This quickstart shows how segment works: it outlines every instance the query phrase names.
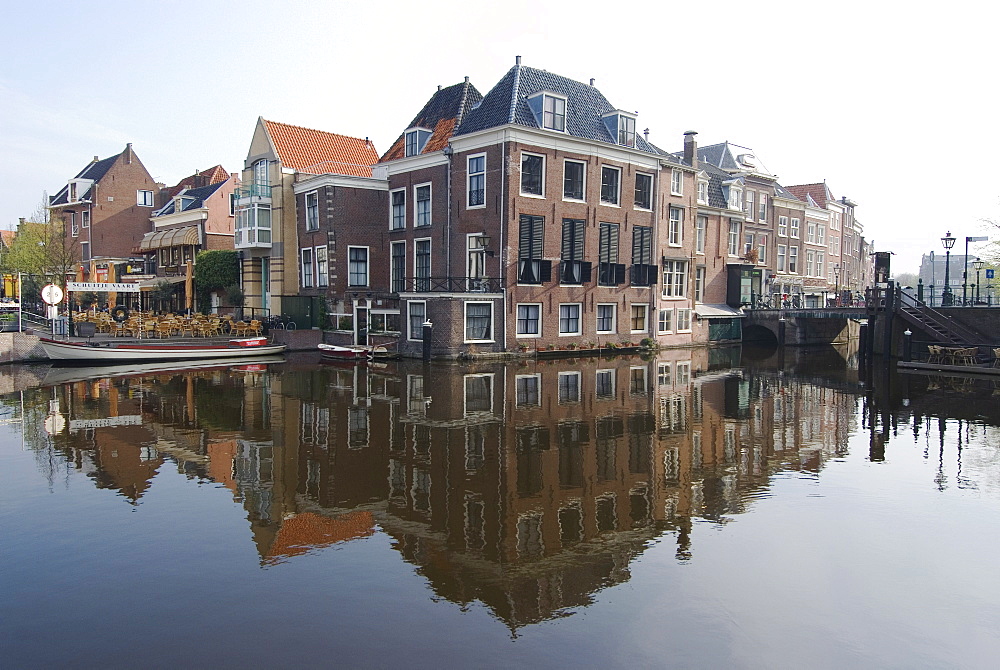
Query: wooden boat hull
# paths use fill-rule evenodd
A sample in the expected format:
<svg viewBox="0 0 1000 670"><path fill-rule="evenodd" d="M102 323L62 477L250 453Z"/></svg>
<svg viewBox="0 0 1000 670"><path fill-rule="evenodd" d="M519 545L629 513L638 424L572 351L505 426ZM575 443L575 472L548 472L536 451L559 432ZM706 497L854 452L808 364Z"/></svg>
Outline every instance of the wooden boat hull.
<svg viewBox="0 0 1000 670"><path fill-rule="evenodd" d="M40 343L49 360L64 361L122 363L146 361L195 360L235 357L252 357L273 355L282 353L288 348L283 344L256 344L248 345L249 340L235 340L225 345L112 344L97 346L86 343L66 342L41 338Z"/></svg>

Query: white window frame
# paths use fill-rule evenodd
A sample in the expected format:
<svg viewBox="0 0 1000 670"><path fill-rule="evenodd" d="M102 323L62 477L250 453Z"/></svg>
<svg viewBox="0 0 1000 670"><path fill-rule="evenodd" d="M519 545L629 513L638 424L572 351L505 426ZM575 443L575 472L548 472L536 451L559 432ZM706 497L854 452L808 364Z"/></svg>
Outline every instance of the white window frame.
<svg viewBox="0 0 1000 670"><path fill-rule="evenodd" d="M754 191L748 189L744 195L744 209L746 213L746 218L753 220L755 212L754 205Z"/></svg>
<svg viewBox="0 0 1000 670"><path fill-rule="evenodd" d="M582 303L560 303L559 306L558 319L559 337L579 336L582 334L582 319L583 307ZM576 307L576 312L577 330L572 332L563 332L562 330L563 324L562 323L563 319L562 314L563 307Z"/></svg>
<svg viewBox="0 0 1000 670"><path fill-rule="evenodd" d="M816 242L818 245L825 246L826 244L826 226L822 224L817 224L816 235Z"/></svg>
<svg viewBox="0 0 1000 670"><path fill-rule="evenodd" d="M787 246L779 244L776 248L776 271L783 273L787 271Z"/></svg>
<svg viewBox="0 0 1000 670"><path fill-rule="evenodd" d="M515 338L525 338L536 339L542 337L542 322L543 316L542 303L517 303L515 311ZM533 307L537 309L537 332L533 333L525 332L520 332L520 311L522 307Z"/></svg>
<svg viewBox="0 0 1000 670"><path fill-rule="evenodd" d="M615 399L617 395L616 380L616 369L596 369L594 381L595 383L595 397L598 399ZM601 385L598 380L604 375L609 381L609 390L605 393L600 393Z"/></svg>
<svg viewBox="0 0 1000 670"><path fill-rule="evenodd" d="M768 206L767 199L767 193L761 191L760 196L760 201L758 206L759 212L758 219L762 222L767 222L767 210Z"/></svg>
<svg viewBox="0 0 1000 670"><path fill-rule="evenodd" d="M146 207L153 207L154 205L153 190L138 189L136 194L137 206Z"/></svg>
<svg viewBox="0 0 1000 670"><path fill-rule="evenodd" d="M673 168L671 171L671 176L670 189L671 195L675 195L679 196L683 195L683 173L680 169Z"/></svg>
<svg viewBox="0 0 1000 670"><path fill-rule="evenodd" d="M568 101L566 97L543 93L540 118L540 126L545 129L566 133L567 115ZM562 112L560 116L556 111L555 101L560 101L562 104ZM562 122L561 127L557 127L554 119L561 118ZM551 113L548 109L550 100L554 101ZM547 123L547 114L551 117L553 123Z"/></svg>
<svg viewBox="0 0 1000 670"><path fill-rule="evenodd" d="M805 259L805 276L814 276L815 266L815 251L811 250L806 250Z"/></svg>
<svg viewBox="0 0 1000 670"><path fill-rule="evenodd" d="M816 223L812 221L807 221L806 224L807 231L806 232L806 243L817 244L816 235Z"/></svg>
<svg viewBox="0 0 1000 670"><path fill-rule="evenodd" d="M798 246L789 246L788 251L788 272L792 274L799 274L798 251Z"/></svg>
<svg viewBox="0 0 1000 670"><path fill-rule="evenodd" d="M312 247L300 248L300 286L303 288L313 288L315 285L314 249Z"/></svg>
<svg viewBox="0 0 1000 670"><path fill-rule="evenodd" d="M649 305L645 303L631 303L629 311L629 322L630 334L649 333ZM636 314L637 309L642 312L642 327L638 329L633 327L633 320Z"/></svg>
<svg viewBox="0 0 1000 670"><path fill-rule="evenodd" d="M663 334L673 332L673 308L658 308L657 333Z"/></svg>
<svg viewBox="0 0 1000 670"><path fill-rule="evenodd" d="M463 323L465 343L491 343L495 342L495 310L493 301L463 301ZM489 305L489 337L482 339L473 339L469 337L468 308L472 304L479 305Z"/></svg>
<svg viewBox="0 0 1000 670"><path fill-rule="evenodd" d="M90 210L82 210L81 213L81 229L88 229L90 226Z"/></svg>
<svg viewBox="0 0 1000 670"><path fill-rule="evenodd" d="M694 299L696 303L700 303L704 301L705 286L707 275L706 267L702 266L696 266L695 271Z"/></svg>
<svg viewBox="0 0 1000 670"><path fill-rule="evenodd" d="M681 299L687 297L687 291L688 261L677 259L665 259L661 268L662 275L661 290L661 296L665 299Z"/></svg>
<svg viewBox="0 0 1000 670"><path fill-rule="evenodd" d="M641 172L637 172L635 176L636 192L638 192L638 185L640 177L648 179L649 188L648 189L648 205L644 205L634 202L633 204L635 209L642 211L652 211L653 205L653 196L654 180L653 175Z"/></svg>
<svg viewBox="0 0 1000 670"><path fill-rule="evenodd" d="M79 225L77 219L76 212L72 211L70 213L69 211L70 219L71 236L75 238L79 236L80 230Z"/></svg>
<svg viewBox="0 0 1000 670"><path fill-rule="evenodd" d="M546 173L547 163L545 155L532 152L527 152L521 151L521 160L519 174L519 192L521 196L532 198L544 199L546 196ZM540 185L541 193L532 193L524 190L523 173L523 165L526 157L541 158L541 181Z"/></svg>
<svg viewBox="0 0 1000 670"><path fill-rule="evenodd" d="M622 170L618 167L607 165L601 165L601 187L600 204L603 205L613 207L620 207L621 199L621 186ZM613 202L604 199L604 180L603 178L605 169L612 171L617 175L616 182L616 189L615 198Z"/></svg>
<svg viewBox="0 0 1000 670"><path fill-rule="evenodd" d="M729 256L740 256L740 239L742 227L738 218L729 218L729 229L727 235L727 251Z"/></svg>
<svg viewBox="0 0 1000 670"><path fill-rule="evenodd" d="M732 210L742 211L743 189L732 184L729 188L728 208Z"/></svg>
<svg viewBox="0 0 1000 670"><path fill-rule="evenodd" d="M406 229L407 222L406 212L407 188L390 189L389 195L390 213L389 226L389 231ZM402 194L403 202L399 205L394 205L393 201L396 194ZM400 214L401 225L396 225L396 220L397 206Z"/></svg>
<svg viewBox="0 0 1000 670"><path fill-rule="evenodd" d="M542 388L541 373L535 373L537 374L515 375L515 402L517 407L540 407L542 403ZM535 379L535 394L536 402L532 403L520 401L521 395L520 381L525 379Z"/></svg>
<svg viewBox="0 0 1000 670"><path fill-rule="evenodd" d="M569 159L564 159L564 165L562 183L562 192L564 201L575 202L586 202L587 192L587 170L588 164L584 161ZM571 198L566 196L566 190L565 186L566 180L566 164L573 163L581 166L582 170L581 198Z"/></svg>
<svg viewBox="0 0 1000 670"><path fill-rule="evenodd" d="M680 207L672 206L668 208L668 246L679 247L683 245L683 228L684 210Z"/></svg>
<svg viewBox="0 0 1000 670"><path fill-rule="evenodd" d="M617 303L597 303L595 306L595 328L597 334L614 334L618 332L617 317ZM611 330L601 330L599 325L600 323L600 307L611 307Z"/></svg>
<svg viewBox="0 0 1000 670"><path fill-rule="evenodd" d="M316 274L316 286L320 288L324 288L329 286L329 265L328 250L325 245L321 245L314 248L314 262Z"/></svg>
<svg viewBox="0 0 1000 670"><path fill-rule="evenodd" d="M559 404L572 403L577 403L581 401L582 397L582 373L577 371L558 372L557 385L557 401ZM572 377L576 377L576 394L574 398L563 398L562 393L563 388L561 379Z"/></svg>
<svg viewBox="0 0 1000 670"><path fill-rule="evenodd" d="M708 195L709 181L702 179L698 179L697 190L697 200L698 204L708 204Z"/></svg>
<svg viewBox="0 0 1000 670"><path fill-rule="evenodd" d="M767 265L767 234L762 233L758 235L758 260L760 264Z"/></svg>
<svg viewBox="0 0 1000 670"><path fill-rule="evenodd" d="M780 237L788 237L788 216L782 215L778 217L777 235Z"/></svg>
<svg viewBox="0 0 1000 670"><path fill-rule="evenodd" d="M370 281L371 257L369 246L349 245L347 248L348 251L347 256L347 273L348 287L370 287ZM352 283L351 258L351 249L365 249L365 284L360 284Z"/></svg>
<svg viewBox="0 0 1000 670"><path fill-rule="evenodd" d="M691 332L692 328L691 319L692 321L691 308L685 307L676 309L676 332Z"/></svg>
<svg viewBox="0 0 1000 670"><path fill-rule="evenodd" d="M800 229L800 219L795 217L791 217L789 224L789 237L793 239L799 239Z"/></svg>
<svg viewBox="0 0 1000 670"><path fill-rule="evenodd" d="M484 152L467 156L466 165L467 169L466 206L467 209L481 209L486 207L486 180L487 154ZM482 180L482 203L475 204L471 204L472 186L472 181L474 177L480 177ZM472 161L482 158L482 168L480 171L472 172Z"/></svg>
<svg viewBox="0 0 1000 670"><path fill-rule="evenodd" d="M431 181L413 185L413 214L414 228L425 228L431 226L433 217L432 209L433 199L432 186ZM418 198L418 190L427 187L428 196L426 203L426 223L420 223L420 210L421 202Z"/></svg>
<svg viewBox="0 0 1000 670"><path fill-rule="evenodd" d="M696 221L695 230L696 234L695 245L695 252L701 255L705 255L708 221L708 217L705 215L696 215Z"/></svg>
<svg viewBox="0 0 1000 670"><path fill-rule="evenodd" d="M308 232L319 230L319 202L318 191L309 191L304 196L305 230Z"/></svg>
<svg viewBox="0 0 1000 670"><path fill-rule="evenodd" d="M431 236L413 239L413 290L418 291L418 282L425 280L429 286L433 272L433 246ZM425 277L418 277L417 273L418 269L417 257L419 248L421 242L427 242L428 257L427 268L428 275Z"/></svg>

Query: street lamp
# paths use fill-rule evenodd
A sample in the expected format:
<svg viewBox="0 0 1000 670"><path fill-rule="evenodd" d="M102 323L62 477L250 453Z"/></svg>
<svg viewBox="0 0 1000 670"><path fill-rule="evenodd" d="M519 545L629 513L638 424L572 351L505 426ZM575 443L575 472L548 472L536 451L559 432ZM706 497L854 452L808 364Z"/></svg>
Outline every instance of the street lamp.
<svg viewBox="0 0 1000 670"><path fill-rule="evenodd" d="M975 261L971 263L976 272L976 290L974 304L980 304L980 273L986 263L977 257Z"/></svg>
<svg viewBox="0 0 1000 670"><path fill-rule="evenodd" d="M944 284L944 288L942 292L942 306L951 306L953 303L953 298L949 284L950 276L950 251L956 242L956 238L952 237L949 230L944 237L940 239L946 251L946 263Z"/></svg>
<svg viewBox="0 0 1000 670"><path fill-rule="evenodd" d="M834 265L835 283L835 304L838 308L840 305L840 293L839 289L840 269L841 269L839 264Z"/></svg>

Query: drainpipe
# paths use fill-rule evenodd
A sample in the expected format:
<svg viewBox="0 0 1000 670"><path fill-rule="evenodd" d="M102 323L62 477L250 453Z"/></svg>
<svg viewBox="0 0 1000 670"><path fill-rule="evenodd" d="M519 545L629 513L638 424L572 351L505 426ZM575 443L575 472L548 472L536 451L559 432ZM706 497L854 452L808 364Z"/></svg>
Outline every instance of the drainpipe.
<svg viewBox="0 0 1000 670"><path fill-rule="evenodd" d="M507 325L508 295L506 288L506 274L505 259L506 239L505 235L506 225L505 189L507 176L508 155L507 140L509 129L504 131L504 138L502 144L502 165L500 193L500 218L499 247L497 256L499 265L498 272L498 280L502 296L502 318L503 350L506 351L508 338Z"/></svg>

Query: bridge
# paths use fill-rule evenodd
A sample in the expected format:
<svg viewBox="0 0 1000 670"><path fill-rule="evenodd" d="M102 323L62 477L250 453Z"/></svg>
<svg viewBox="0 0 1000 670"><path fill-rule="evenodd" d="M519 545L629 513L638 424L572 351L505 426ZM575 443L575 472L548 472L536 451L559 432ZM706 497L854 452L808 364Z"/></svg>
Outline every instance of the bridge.
<svg viewBox="0 0 1000 670"><path fill-rule="evenodd" d="M869 318L867 307L850 306L846 307L784 308L744 308L745 318L743 329L743 342L756 342L768 344L801 345L824 344L846 342L849 337L859 337L860 322Z"/></svg>

